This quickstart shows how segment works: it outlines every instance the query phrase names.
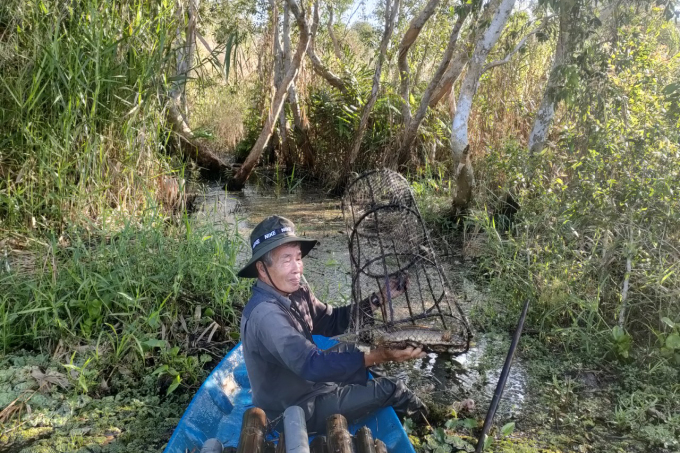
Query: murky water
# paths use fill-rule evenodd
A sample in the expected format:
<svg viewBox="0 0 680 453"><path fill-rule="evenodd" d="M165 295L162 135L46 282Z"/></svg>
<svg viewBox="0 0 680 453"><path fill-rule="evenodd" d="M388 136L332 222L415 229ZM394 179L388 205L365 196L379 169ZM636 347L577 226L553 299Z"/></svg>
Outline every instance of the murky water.
<svg viewBox="0 0 680 453"><path fill-rule="evenodd" d="M305 267L304 275L317 297L321 300L336 305L349 304L351 291L350 261L343 217L339 198L328 198L321 190L300 190L290 193L286 190L278 189L266 181L257 180L249 183L241 193L226 193L220 185L211 186L199 201L199 208L195 215L199 219L229 227L237 227L246 244L253 228L261 221L271 215L281 215L294 221L297 235L319 240L320 244L311 251L304 261ZM251 256L249 247L244 246L240 252L241 262L245 264Z"/></svg>
<svg viewBox="0 0 680 453"><path fill-rule="evenodd" d="M426 402L455 407L457 403L467 399L472 399L479 411L487 411L499 380L505 356L509 347L509 341L489 336L480 336L473 344L468 352L454 357L448 354L438 354L430 353L427 358L418 360L411 364L398 364L387 369L391 373L403 379ZM515 361L511 368L496 416L503 419L513 418L522 410L526 397L528 375L521 361Z"/></svg>
<svg viewBox="0 0 680 453"><path fill-rule="evenodd" d="M251 181L241 193L227 193L219 186L210 186L200 201L200 207L195 216L199 219L237 229L244 238L248 238L253 227L267 216L277 214L291 219L296 225L297 234L317 239L322 243L312 251L305 260L305 276L319 299L337 305L350 303L351 287L351 268L344 221L339 199L327 197L322 191L301 188L291 193L274 185L265 177ZM477 336L467 353L453 357L447 354L429 354L427 358L404 364L391 365L387 371L404 379L425 401L447 406L468 398L473 399L479 411L485 412L493 395L509 345L509 340L487 336ZM502 419L514 417L521 410L526 397L527 373L521 362L516 360L513 364L497 414ZM473 304L484 304L484 295L460 275L454 280L460 282L454 290L462 294L468 305L463 310L469 310ZM447 271L454 272L459 263L444 259L442 263ZM241 255L242 263L250 258L249 248L244 245Z"/></svg>

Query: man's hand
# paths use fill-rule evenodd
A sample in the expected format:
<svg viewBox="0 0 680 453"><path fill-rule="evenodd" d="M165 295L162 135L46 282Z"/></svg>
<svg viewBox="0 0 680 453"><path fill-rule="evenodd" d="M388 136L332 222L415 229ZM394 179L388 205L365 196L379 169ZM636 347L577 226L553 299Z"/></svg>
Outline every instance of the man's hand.
<svg viewBox="0 0 680 453"><path fill-rule="evenodd" d="M366 367L377 365L387 362L402 362L418 358L426 357L426 353L423 352L421 348L408 347L404 349L398 349L378 348L364 354L364 363Z"/></svg>

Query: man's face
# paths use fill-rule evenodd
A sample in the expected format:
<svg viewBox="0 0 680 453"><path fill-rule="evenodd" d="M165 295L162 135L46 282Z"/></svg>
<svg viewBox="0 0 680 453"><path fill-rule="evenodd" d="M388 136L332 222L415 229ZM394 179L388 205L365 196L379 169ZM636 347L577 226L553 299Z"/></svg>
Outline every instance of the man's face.
<svg viewBox="0 0 680 453"><path fill-rule="evenodd" d="M272 251L272 265L267 267L268 272L274 287L280 291L287 293L294 293L300 286L300 282L303 272L303 265L301 249L299 243L290 243L279 246ZM264 264L258 261L257 265L260 278L269 283L266 272L264 272Z"/></svg>

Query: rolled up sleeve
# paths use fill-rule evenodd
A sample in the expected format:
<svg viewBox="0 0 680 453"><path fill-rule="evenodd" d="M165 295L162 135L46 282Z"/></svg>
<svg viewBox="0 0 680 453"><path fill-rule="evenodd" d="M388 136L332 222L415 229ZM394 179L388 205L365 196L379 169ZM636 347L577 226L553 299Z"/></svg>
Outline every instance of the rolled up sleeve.
<svg viewBox="0 0 680 453"><path fill-rule="evenodd" d="M284 366L303 379L314 382L329 382L367 384L368 374L364 364L364 356L362 352L324 352L297 330L290 316L277 305L266 303L259 307L252 313L250 321L250 328L255 327L258 340L276 362Z"/></svg>

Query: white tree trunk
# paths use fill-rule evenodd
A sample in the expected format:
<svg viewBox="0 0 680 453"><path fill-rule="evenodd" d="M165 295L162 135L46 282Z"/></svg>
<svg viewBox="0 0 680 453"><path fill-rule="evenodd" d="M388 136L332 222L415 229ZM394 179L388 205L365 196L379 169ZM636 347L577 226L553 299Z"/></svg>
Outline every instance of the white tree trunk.
<svg viewBox="0 0 680 453"><path fill-rule="evenodd" d="M559 30L553 62L547 84L539 107L536 113L533 126L529 137L528 144L529 151L532 156L539 153L545 145L550 129L554 115L557 102L555 90L562 82L560 71L564 64L568 63L568 57L570 52L569 11L565 2L561 7L559 14Z"/></svg>
<svg viewBox="0 0 680 453"><path fill-rule="evenodd" d="M410 151L417 134L418 129L425 117L432 95L450 64L458 39L461 29L466 19L467 14L460 14L452 29L447 47L439 65L422 96L418 109L415 115L406 126L402 136L400 149L398 153L398 158L399 164L405 164L410 158Z"/></svg>
<svg viewBox="0 0 680 453"><path fill-rule="evenodd" d="M456 112L452 123L451 148L454 165L458 166L462 159L464 150L468 143L468 122L471 111L473 98L478 87L479 80L483 72L488 55L498 40L505 26L515 4L515 0L495 0L488 6L495 9L492 19L487 29L482 33L477 42L472 56L469 62L467 71L462 83L458 99Z"/></svg>
<svg viewBox="0 0 680 453"><path fill-rule="evenodd" d="M488 7L493 16L487 28L478 38L464 78L459 93L456 111L452 122L451 143L451 150L455 172L456 190L453 199L453 206L456 211L464 210L470 202L474 185L474 176L469 157L468 124L474 96L478 87L479 81L485 67L485 63L490 52L498 40L509 18L516 0L493 0Z"/></svg>

